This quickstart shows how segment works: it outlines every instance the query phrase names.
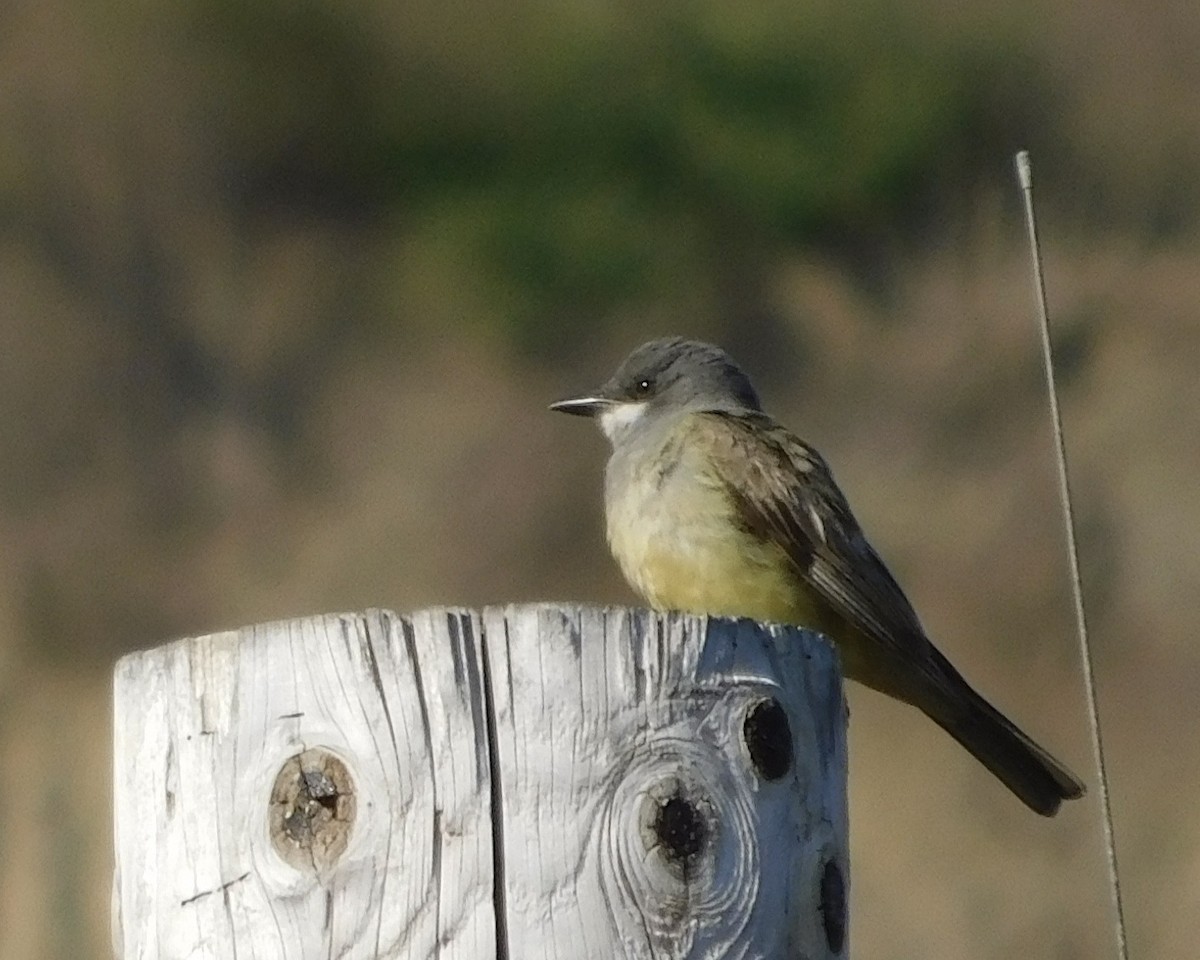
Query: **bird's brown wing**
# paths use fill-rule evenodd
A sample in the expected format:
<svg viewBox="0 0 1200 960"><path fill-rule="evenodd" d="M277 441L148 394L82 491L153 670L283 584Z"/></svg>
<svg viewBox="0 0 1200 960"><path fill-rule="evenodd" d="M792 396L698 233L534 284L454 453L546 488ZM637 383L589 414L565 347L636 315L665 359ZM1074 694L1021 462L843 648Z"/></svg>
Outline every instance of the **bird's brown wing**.
<svg viewBox="0 0 1200 960"><path fill-rule="evenodd" d="M880 654L909 662L923 660L928 641L911 604L866 539L821 455L766 415L755 412L712 412L701 415L699 427L708 433L715 467L737 506L741 520L752 534L783 548L800 578L826 602L837 616L874 641Z"/></svg>
<svg viewBox="0 0 1200 960"><path fill-rule="evenodd" d="M700 417L695 427L703 432L717 472L736 505L742 522L753 535L782 547L796 570L798 588L810 590L852 631L834 635L848 676L920 708L954 737L1033 810L1051 816L1064 800L1083 795L1083 783L970 687L927 638L909 602L865 538L821 456L764 414L711 412Z"/></svg>

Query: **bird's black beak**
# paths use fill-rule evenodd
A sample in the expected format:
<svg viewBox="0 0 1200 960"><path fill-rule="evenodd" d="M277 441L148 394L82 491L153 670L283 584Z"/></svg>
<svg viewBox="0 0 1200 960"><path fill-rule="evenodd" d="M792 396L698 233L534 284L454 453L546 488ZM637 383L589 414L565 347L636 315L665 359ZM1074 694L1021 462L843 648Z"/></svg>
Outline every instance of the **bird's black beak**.
<svg viewBox="0 0 1200 960"><path fill-rule="evenodd" d="M551 404L549 409L555 411L579 416L594 417L604 410L614 405L615 401L605 397L597 396L587 396L562 400Z"/></svg>

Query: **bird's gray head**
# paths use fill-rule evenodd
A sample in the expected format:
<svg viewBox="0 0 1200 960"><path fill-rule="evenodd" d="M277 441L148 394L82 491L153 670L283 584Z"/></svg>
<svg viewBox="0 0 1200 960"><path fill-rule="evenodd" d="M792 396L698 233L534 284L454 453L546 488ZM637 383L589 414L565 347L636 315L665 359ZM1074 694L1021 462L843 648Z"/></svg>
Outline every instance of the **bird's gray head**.
<svg viewBox="0 0 1200 960"><path fill-rule="evenodd" d="M636 348L621 364L614 375L596 391L588 395L551 404L551 409L572 414L595 417L608 438L615 443L630 430L673 414L709 410L761 410L760 402L751 382L725 351L716 346L698 341L673 337L650 341Z"/></svg>

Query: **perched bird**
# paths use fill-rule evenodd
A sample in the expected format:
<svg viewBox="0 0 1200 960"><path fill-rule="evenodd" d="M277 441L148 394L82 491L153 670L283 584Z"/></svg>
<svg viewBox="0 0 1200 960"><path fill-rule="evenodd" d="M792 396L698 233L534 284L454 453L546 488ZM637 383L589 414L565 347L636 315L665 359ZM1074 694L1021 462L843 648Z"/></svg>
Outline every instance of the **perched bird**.
<svg viewBox="0 0 1200 960"><path fill-rule="evenodd" d="M865 537L821 455L765 413L750 380L725 352L712 344L669 337L638 346L605 384L592 394L555 403L550 409L595 418L613 447L606 471L605 499L608 543L627 581L655 608L790 623L819 631L837 642L845 675L852 679L920 709L953 737L1034 811L1050 817L1064 800L1083 796L1083 783L978 694L929 640L909 601Z"/></svg>

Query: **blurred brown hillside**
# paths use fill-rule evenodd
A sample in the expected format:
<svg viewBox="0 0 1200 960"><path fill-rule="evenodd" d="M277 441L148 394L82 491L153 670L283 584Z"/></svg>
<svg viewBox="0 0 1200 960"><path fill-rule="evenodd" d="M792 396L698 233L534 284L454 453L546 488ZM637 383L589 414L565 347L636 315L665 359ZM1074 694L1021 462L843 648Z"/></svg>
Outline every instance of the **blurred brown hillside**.
<svg viewBox="0 0 1200 960"><path fill-rule="evenodd" d="M629 348L653 335L679 331L720 341L753 373L771 409L824 451L862 519L942 646L974 682L1093 784L1013 154L1033 152L1134 955L1164 959L1194 957L1193 906L1200 897L1200 827L1190 798L1200 787L1199 551L1200 275L1200 6L1124 0L912 5L676 2L654 5L485 0L456 8L426 0L161 0L156 4L14 0L0 7L0 777L0 959L87 960L109 956L111 857L109 673L121 652L182 635L319 611L550 598L632 602L602 544L599 437L544 405L602 379ZM866 958L1093 958L1111 949L1095 795L1049 822L1032 817L922 717L852 690L853 952Z"/></svg>

